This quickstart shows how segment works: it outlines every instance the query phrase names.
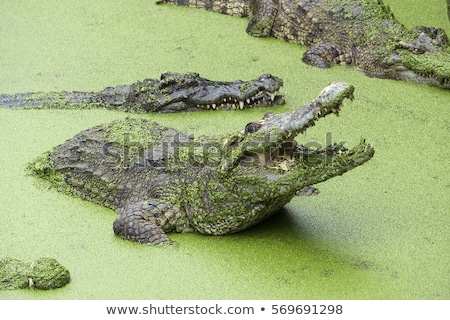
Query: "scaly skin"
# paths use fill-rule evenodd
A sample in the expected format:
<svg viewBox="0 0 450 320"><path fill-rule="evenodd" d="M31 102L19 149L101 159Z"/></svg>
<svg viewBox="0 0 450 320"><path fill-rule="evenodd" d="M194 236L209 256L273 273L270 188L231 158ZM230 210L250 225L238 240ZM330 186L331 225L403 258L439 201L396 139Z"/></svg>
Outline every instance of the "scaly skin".
<svg viewBox="0 0 450 320"><path fill-rule="evenodd" d="M221 82L208 80L195 73L182 74L178 73L163 73L160 80L149 79L129 85L117 86L113 88L109 87L99 92L70 92L48 93L27 93L11 95L0 95L0 106L11 108L103 108L141 113L154 112L165 113L214 109L239 109L270 106L284 103L284 97L276 94L283 84L282 80L269 74L265 74L251 81L246 82L239 80L232 82Z"/></svg>
<svg viewBox="0 0 450 320"><path fill-rule="evenodd" d="M447 36L443 29L420 27L408 30L396 20L389 8L380 0L208 0L162 0L157 2L205 9L242 17L252 17L246 31L250 34L259 37L271 36L309 47L303 57L303 62L322 68L327 68L334 64L356 65L370 77L395 79L450 89L450 48Z"/></svg>
<svg viewBox="0 0 450 320"><path fill-rule="evenodd" d="M23 288L39 289L46 290L59 288L64 286L70 282L70 272L53 258L41 258L30 263L25 263L19 260L11 258L0 258L0 290L25 289Z"/></svg>
<svg viewBox="0 0 450 320"><path fill-rule="evenodd" d="M353 86L345 83L333 83L324 89L317 98L304 106L285 114L267 114L262 120L250 123L242 131L224 136L195 138L177 130L161 126L152 121L129 118L85 130L38 158L30 165L31 173L49 181L57 189L115 210L119 215L113 226L114 232L123 238L138 242L155 244L171 242L165 233L195 231L210 235L220 235L241 231L272 215L292 199L299 190L342 174L369 160L374 155L374 148L363 141L352 150L338 144L327 146L319 150L311 150L296 143L294 138L311 126L320 118L332 113L338 114L344 98L353 98Z"/></svg>

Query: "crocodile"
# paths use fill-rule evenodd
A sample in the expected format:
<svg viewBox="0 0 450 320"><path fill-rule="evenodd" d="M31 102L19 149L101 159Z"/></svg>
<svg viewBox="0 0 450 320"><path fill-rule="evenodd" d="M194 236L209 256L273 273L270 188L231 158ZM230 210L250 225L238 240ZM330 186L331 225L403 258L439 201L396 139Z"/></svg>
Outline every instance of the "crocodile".
<svg viewBox="0 0 450 320"><path fill-rule="evenodd" d="M98 92L53 92L21 93L9 95L5 94L0 95L0 106L7 108L102 108L138 113L147 113L152 112L165 113L186 112L202 110L220 110L241 109L272 106L284 103L284 96L277 93L283 84L281 78L268 74L264 74L253 80L249 81L238 80L231 82L212 81L201 77L198 73L182 73L164 72L159 79L147 79L128 85L121 85L114 87L108 87Z"/></svg>
<svg viewBox="0 0 450 320"><path fill-rule="evenodd" d="M444 30L432 27L416 27L410 30L400 23L389 8L380 0L212 0L158 0L157 4L165 3L209 10L235 16L251 18L246 30L251 35L258 37L271 36L308 47L302 58L305 63L321 68L328 68L335 64L356 66L368 76L372 77L402 80L446 89L450 89L450 47L447 35Z"/></svg>
<svg viewBox="0 0 450 320"><path fill-rule="evenodd" d="M277 212L294 197L297 191L342 174L368 161L374 155L374 147L362 138L356 146L350 149L344 147L344 143L332 143L320 148L309 148L296 142L295 137L329 114L338 115L345 99L353 99L354 87L349 83L335 82L324 88L316 98L303 106L286 113L275 114L268 112L261 120L249 123L240 131L225 135L195 137L172 128L166 127L148 119L130 117L84 130L65 142L35 159L28 167L28 173L43 179L60 191L117 211L118 217L113 224L113 232L120 237L136 242L154 244L167 244L171 242L167 234L173 232L196 232L208 235L222 235L238 232L256 224Z"/></svg>
<svg viewBox="0 0 450 320"><path fill-rule="evenodd" d="M26 263L14 258L7 257L3 258L0 258L0 290L27 289L25 288L47 290L60 288L66 285L70 282L70 272L56 260L52 258L40 258L30 263Z"/></svg>

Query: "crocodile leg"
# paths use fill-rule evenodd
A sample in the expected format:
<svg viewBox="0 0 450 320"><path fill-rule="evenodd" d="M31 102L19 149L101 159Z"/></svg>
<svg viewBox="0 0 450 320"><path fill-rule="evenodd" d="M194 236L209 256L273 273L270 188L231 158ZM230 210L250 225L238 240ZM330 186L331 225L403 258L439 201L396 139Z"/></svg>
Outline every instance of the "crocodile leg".
<svg viewBox="0 0 450 320"><path fill-rule="evenodd" d="M187 225L181 218L182 215L179 208L168 202L158 199L151 199L151 200L135 203L122 210L118 210L120 216L114 221L113 228L115 234L121 237L135 242L155 244L170 243L171 241L167 236L165 232L176 231L181 232L188 230Z"/></svg>
<svg viewBox="0 0 450 320"><path fill-rule="evenodd" d="M246 31L249 34L256 37L266 37L271 36L272 30L273 25L277 16L279 7L277 0L263 0L259 1L250 1L249 6L251 14L251 20L248 25Z"/></svg>
<svg viewBox="0 0 450 320"><path fill-rule="evenodd" d="M354 59L354 53L344 49L343 47L334 45L329 43L321 43L314 46L305 52L303 56L302 61L308 64L322 68L329 68L333 63L340 64L352 64Z"/></svg>

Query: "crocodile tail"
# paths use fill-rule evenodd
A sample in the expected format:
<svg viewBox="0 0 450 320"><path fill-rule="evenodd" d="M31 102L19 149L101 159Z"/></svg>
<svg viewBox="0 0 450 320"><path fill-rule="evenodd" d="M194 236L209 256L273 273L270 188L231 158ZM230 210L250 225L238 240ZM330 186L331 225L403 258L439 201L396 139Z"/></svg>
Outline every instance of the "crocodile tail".
<svg viewBox="0 0 450 320"><path fill-rule="evenodd" d="M22 108L45 109L70 109L74 108L79 109L105 108L110 109L117 109L124 104L131 90L131 86L119 86L112 88L106 88L102 91L98 92L81 92L77 91L69 92L44 92L30 93L4 94L0 95L0 107L9 108Z"/></svg>
<svg viewBox="0 0 450 320"><path fill-rule="evenodd" d="M93 93L75 92L51 92L47 93L41 92L35 93L21 93L9 95L5 94L0 95L0 106L6 108L58 108L62 109L74 107L79 107L84 103L91 102L94 95Z"/></svg>

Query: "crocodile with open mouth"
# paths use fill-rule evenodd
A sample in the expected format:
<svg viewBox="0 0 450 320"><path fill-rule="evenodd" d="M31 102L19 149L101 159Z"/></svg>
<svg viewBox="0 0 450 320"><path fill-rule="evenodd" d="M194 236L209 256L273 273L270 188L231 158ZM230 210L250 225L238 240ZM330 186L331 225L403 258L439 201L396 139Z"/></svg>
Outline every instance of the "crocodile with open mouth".
<svg viewBox="0 0 450 320"><path fill-rule="evenodd" d="M417 27L409 30L396 19L390 9L380 0L214 0L158 0L157 4L164 3L199 8L236 16L252 18L247 27L247 33L257 37L271 36L309 47L302 59L305 63L322 68L327 68L334 64L355 65L370 77L394 79L429 85L450 90L450 47L447 35L444 30L432 27Z"/></svg>
<svg viewBox="0 0 450 320"><path fill-rule="evenodd" d="M213 81L200 77L198 73L167 73L161 75L160 80L154 79L147 79L128 85L121 85L114 87L109 87L99 92L78 92L22 93L10 95L6 94L0 95L0 106L11 108L87 108L102 108L140 113L156 112L163 113L185 112L203 110L217 110L242 109L256 107L265 107L284 103L284 96L277 93L283 84L281 79L268 73L250 81L237 80L233 82L227 82Z"/></svg>
<svg viewBox="0 0 450 320"><path fill-rule="evenodd" d="M114 233L126 239L143 243L158 244L171 242L166 233L195 231L206 235L220 235L238 232L256 224L277 212L294 197L299 190L342 174L368 161L374 155L374 148L363 139L353 149L348 149L342 144L331 144L322 148L313 149L296 143L295 138L328 114L338 114L345 99L353 99L354 86L337 81L324 88L316 99L290 112L279 114L267 113L261 120L249 123L240 131L228 135L195 137L174 129L162 126L153 121L129 117L85 130L36 159L28 168L32 174L46 180L58 190L115 210L119 215L113 225Z"/></svg>

